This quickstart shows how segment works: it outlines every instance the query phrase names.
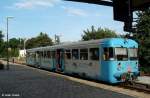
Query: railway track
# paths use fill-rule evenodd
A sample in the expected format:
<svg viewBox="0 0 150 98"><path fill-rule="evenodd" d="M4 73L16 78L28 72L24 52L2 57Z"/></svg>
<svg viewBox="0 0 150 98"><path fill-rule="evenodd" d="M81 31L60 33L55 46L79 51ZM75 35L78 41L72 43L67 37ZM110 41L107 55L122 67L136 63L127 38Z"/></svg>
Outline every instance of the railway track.
<svg viewBox="0 0 150 98"><path fill-rule="evenodd" d="M129 82L121 83L120 86L121 87L129 89L136 90L140 92L144 92L150 94L150 84L146 84L133 81L131 82L130 80Z"/></svg>

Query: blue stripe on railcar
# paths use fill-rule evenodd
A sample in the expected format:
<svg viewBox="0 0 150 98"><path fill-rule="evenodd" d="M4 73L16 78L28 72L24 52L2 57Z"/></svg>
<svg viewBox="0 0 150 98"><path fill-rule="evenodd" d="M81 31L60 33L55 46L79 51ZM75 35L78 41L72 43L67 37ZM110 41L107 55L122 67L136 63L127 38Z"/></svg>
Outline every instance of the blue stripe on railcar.
<svg viewBox="0 0 150 98"><path fill-rule="evenodd" d="M138 45L136 41L135 43L135 41L130 39L116 38L112 38L108 39L105 39L101 42L103 47L128 47L126 48L133 47L138 48Z"/></svg>

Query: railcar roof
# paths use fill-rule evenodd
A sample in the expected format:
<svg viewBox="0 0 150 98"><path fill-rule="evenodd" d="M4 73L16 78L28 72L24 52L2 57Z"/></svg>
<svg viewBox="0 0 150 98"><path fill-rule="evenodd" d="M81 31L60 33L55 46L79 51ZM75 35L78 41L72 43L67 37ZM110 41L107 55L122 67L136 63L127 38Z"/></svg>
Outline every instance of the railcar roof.
<svg viewBox="0 0 150 98"><path fill-rule="evenodd" d="M82 41L67 43L62 43L58 45L49 46L34 48L26 50L32 52L33 51L34 52L35 51L46 50L50 48L53 49L61 48L70 47L77 46L81 46L85 45L83 46L88 45L98 45L98 44L106 42L106 43L109 42L121 40L125 39L123 38L107 38L103 39L93 40L86 41Z"/></svg>
<svg viewBox="0 0 150 98"><path fill-rule="evenodd" d="M53 49L59 48L63 48L69 46L76 46L80 45L78 46L83 45L94 44L98 44L103 40L105 39L99 39L97 40L83 41L74 42L68 43L62 43L58 45L49 46L34 48L26 50L29 51L37 51L42 49L42 50L50 48Z"/></svg>

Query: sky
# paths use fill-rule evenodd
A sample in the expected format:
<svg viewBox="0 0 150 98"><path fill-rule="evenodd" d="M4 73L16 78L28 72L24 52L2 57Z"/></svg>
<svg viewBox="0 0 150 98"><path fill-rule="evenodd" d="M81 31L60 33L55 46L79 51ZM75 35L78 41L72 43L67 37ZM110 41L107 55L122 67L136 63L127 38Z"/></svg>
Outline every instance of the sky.
<svg viewBox="0 0 150 98"><path fill-rule="evenodd" d="M104 28L108 28L115 31L119 34L124 34L123 27L123 23L116 21L113 20L113 8L111 7L104 6L92 4L74 2L59 0L1 0L0 3L0 30L2 30L6 38L6 17L11 16L15 17L13 19L9 19L9 38L14 38L12 37L19 38L24 38L28 39L29 38L36 37L40 32L44 32L47 33L53 40L55 34L60 35L60 39L62 42L69 41L76 41L81 40L81 35L83 34L83 30L85 30L93 25L97 28L99 27Z"/></svg>

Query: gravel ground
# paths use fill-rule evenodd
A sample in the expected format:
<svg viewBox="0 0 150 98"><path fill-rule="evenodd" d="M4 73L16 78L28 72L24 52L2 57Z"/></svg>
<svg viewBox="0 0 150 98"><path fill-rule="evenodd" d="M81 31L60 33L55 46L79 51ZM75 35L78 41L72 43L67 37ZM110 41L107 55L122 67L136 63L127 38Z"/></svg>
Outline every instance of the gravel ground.
<svg viewBox="0 0 150 98"><path fill-rule="evenodd" d="M122 94L107 90L90 86L79 83L66 79L63 77L57 76L52 74L51 76L50 72L41 72L39 71L41 70L22 65L10 65L10 70L0 70L0 98L4 96L10 97L13 98L135 98L130 96Z"/></svg>

